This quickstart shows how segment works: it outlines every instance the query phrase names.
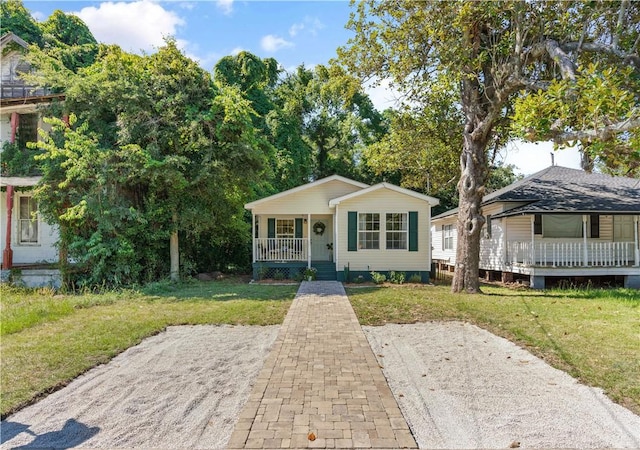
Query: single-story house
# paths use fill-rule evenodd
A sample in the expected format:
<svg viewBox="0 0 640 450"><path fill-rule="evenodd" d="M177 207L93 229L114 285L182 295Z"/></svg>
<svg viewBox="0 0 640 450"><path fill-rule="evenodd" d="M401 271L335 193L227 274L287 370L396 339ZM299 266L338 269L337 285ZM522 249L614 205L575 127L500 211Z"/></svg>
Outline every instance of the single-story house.
<svg viewBox="0 0 640 450"><path fill-rule="evenodd" d="M483 197L482 212L486 219L480 248L480 269L488 279L500 275L505 282L518 278L529 278L531 287L543 288L561 279L583 282L596 279L620 281L627 287L640 288L640 179L617 177L556 166L552 166ZM433 257L440 269L452 271L456 263L457 225L457 208L432 218Z"/></svg>
<svg viewBox="0 0 640 450"><path fill-rule="evenodd" d="M418 273L424 282L428 281L431 262L431 245L429 232L432 207L439 203L437 199L387 183L381 183L370 186L338 175L334 175L246 204L245 208L252 212L253 232L253 279L270 278L279 273L281 277L296 278L307 268L316 267L318 278L345 281L361 276L368 280L372 271L388 274L389 271L404 272L407 278Z"/></svg>

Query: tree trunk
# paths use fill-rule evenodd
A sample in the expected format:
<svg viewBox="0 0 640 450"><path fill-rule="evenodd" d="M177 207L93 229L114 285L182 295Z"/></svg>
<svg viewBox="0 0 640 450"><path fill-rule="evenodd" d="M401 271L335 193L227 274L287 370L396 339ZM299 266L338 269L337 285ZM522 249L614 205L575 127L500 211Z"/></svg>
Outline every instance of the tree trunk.
<svg viewBox="0 0 640 450"><path fill-rule="evenodd" d="M484 192L484 184L486 173L486 160L485 152L487 144L486 140L473 140L470 132L464 131L464 146L461 158L461 177L458 184L459 198L459 208L457 226L457 239L455 272L452 284L452 292L481 293L479 282L479 259L481 230L485 220L481 213L481 203Z"/></svg>
<svg viewBox="0 0 640 450"><path fill-rule="evenodd" d="M174 213L172 223L173 221L173 230L170 237L170 280L174 282L178 282L180 278L179 271L179 249L178 226L178 218L177 213Z"/></svg>

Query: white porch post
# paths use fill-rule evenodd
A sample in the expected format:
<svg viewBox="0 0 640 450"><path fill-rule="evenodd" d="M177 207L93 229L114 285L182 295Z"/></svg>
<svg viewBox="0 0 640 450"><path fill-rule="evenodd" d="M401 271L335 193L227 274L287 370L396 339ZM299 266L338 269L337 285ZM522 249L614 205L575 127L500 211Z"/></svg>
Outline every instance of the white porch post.
<svg viewBox="0 0 640 450"><path fill-rule="evenodd" d="M582 217L583 227L583 266L588 266L588 257L587 236L587 224L588 216L584 213Z"/></svg>
<svg viewBox="0 0 640 450"><path fill-rule="evenodd" d="M640 266L640 256L639 237L638 230L639 226L640 216L635 215L637 216L634 216L634 230L635 252L635 266Z"/></svg>
<svg viewBox="0 0 640 450"><path fill-rule="evenodd" d="M256 261L256 246L255 225L255 214L252 209L252 227L251 231L252 241L252 262L255 263Z"/></svg>
<svg viewBox="0 0 640 450"><path fill-rule="evenodd" d="M535 265L535 214L531 214L531 249L530 256L531 258L530 263L531 265Z"/></svg>
<svg viewBox="0 0 640 450"><path fill-rule="evenodd" d="M339 218L338 213L339 215L339 205L335 205L334 222L334 239L333 244L334 251L333 256L334 260L334 264L336 268L336 272L338 269L338 251L339 247L338 242L338 236L339 232L338 230Z"/></svg>
<svg viewBox="0 0 640 450"><path fill-rule="evenodd" d="M307 226L308 246L308 267L310 270L311 266L311 215L309 212L307 215Z"/></svg>

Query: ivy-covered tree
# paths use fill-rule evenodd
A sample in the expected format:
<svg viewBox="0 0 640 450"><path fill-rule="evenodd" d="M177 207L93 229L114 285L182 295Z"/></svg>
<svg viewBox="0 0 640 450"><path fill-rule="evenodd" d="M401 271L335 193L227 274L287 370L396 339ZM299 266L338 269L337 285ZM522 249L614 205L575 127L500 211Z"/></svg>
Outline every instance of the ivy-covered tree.
<svg viewBox="0 0 640 450"><path fill-rule="evenodd" d="M47 20L40 25L42 30L45 44L45 49L49 55L59 61L70 70L75 71L80 68L89 66L94 62L98 52L98 43L85 23L78 17L74 15L65 13L60 10L55 10Z"/></svg>
<svg viewBox="0 0 640 450"><path fill-rule="evenodd" d="M265 161L252 122L252 108L237 88L214 85L209 74L178 50L173 39L155 53L147 56L130 55L115 47L105 48L97 63L68 78L66 108L73 112L69 128L59 120L53 120L54 132L40 144L45 173L38 193L45 217L60 224L68 253L85 269L84 278L87 283L108 282L114 284L148 281L168 272L175 281L179 276L179 265L188 266L190 255L180 255L181 239L194 243L205 235L222 239L247 241L248 235L242 206Z"/></svg>
<svg viewBox="0 0 640 450"><path fill-rule="evenodd" d="M38 24L33 18L30 13L24 6L22 0L2 0L0 3L0 36L8 32L12 32L28 43L37 45L42 48L44 44L43 34Z"/></svg>
<svg viewBox="0 0 640 450"><path fill-rule="evenodd" d="M414 102L426 108L443 92L456 92L450 99L463 113L462 147L453 151L460 154L458 241L453 291L480 292L478 273L481 229L485 221L480 208L485 189L489 165L487 149L510 136L521 135L523 126L531 139L553 138L558 142L580 141L600 157L609 143L627 149L632 161L637 155L637 129L640 124L640 109L638 105L638 88L640 25L640 2L529 1L459 2L398 0L392 1L365 0L358 3L348 26L355 34L346 47L339 50L342 62L361 78L375 76L381 79L393 79L398 87ZM611 92L622 97L618 103ZM512 129L508 126L514 121L518 126Z"/></svg>

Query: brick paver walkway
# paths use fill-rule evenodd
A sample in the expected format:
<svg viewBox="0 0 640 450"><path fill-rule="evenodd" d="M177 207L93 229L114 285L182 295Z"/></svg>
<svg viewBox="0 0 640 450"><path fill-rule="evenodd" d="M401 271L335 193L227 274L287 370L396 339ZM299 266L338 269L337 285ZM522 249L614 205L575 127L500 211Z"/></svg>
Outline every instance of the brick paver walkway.
<svg viewBox="0 0 640 450"><path fill-rule="evenodd" d="M341 284L336 282L303 282L284 321L273 349L269 355L231 437L228 447L232 449L247 448L417 448L416 444L353 311ZM309 433L315 434L315 440L309 440Z"/></svg>

